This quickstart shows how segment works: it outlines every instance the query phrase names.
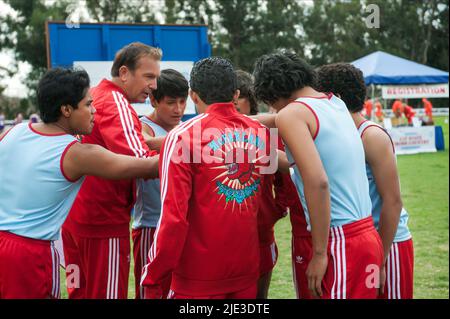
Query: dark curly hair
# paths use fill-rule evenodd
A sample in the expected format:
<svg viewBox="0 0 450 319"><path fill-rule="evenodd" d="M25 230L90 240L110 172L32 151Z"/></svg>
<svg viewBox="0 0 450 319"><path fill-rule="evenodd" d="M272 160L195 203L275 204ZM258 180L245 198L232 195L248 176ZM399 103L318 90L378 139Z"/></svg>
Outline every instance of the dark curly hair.
<svg viewBox="0 0 450 319"><path fill-rule="evenodd" d="M37 89L37 102L41 119L46 123L56 122L61 117L61 106L66 105L70 105L75 109L77 109L79 103L86 95L90 86L90 80L86 71L82 69L64 68L57 68L47 71L39 81Z"/></svg>
<svg viewBox="0 0 450 319"><path fill-rule="evenodd" d="M256 115L258 112L258 106L254 91L253 82L253 78L251 74L242 70L236 70L237 82L237 87L240 91L239 98L244 98L248 99L250 106L250 115Z"/></svg>
<svg viewBox="0 0 450 319"><path fill-rule="evenodd" d="M270 105L281 98L289 98L293 92L308 86L313 86L315 82L315 72L313 68L302 59L292 52L283 51L285 52L278 52L262 56L256 60L253 73L255 80L255 93L257 98L265 103Z"/></svg>
<svg viewBox="0 0 450 319"><path fill-rule="evenodd" d="M366 100L366 87L362 71L349 63L336 63L322 66L317 69L317 73L318 77L317 82L317 90L324 92L331 92L340 96L340 97L345 103L350 112L354 113L359 112L363 109L365 98Z"/></svg>
<svg viewBox="0 0 450 319"><path fill-rule="evenodd" d="M191 89L198 94L202 101L209 105L214 103L227 102L231 102L237 89L237 78L233 66L229 60L219 57L209 57L201 60L195 63L190 75L190 85Z"/></svg>
<svg viewBox="0 0 450 319"><path fill-rule="evenodd" d="M188 82L183 75L179 72L175 70L171 69L163 69L161 73L157 80L157 89L152 92L153 97L159 102L165 96L176 98L187 98L189 87Z"/></svg>

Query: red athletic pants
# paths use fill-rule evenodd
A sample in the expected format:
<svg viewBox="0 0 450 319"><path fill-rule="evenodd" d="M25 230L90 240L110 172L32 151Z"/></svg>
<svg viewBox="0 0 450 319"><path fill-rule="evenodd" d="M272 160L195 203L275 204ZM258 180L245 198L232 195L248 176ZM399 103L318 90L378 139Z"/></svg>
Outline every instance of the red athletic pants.
<svg viewBox="0 0 450 319"><path fill-rule="evenodd" d="M154 235L156 228L140 228L132 230L133 247L134 265L135 285L136 299L144 299L144 288L140 284L141 279L142 269L148 262L148 254L151 246L153 242ZM170 289L171 279L170 275L167 280L164 280L161 285L163 299L167 298Z"/></svg>
<svg viewBox="0 0 450 319"><path fill-rule="evenodd" d="M86 238L78 236L63 228L62 232L62 236L66 266L67 284L69 299L126 299L128 294L128 283L130 260L130 242L129 237L107 238Z"/></svg>

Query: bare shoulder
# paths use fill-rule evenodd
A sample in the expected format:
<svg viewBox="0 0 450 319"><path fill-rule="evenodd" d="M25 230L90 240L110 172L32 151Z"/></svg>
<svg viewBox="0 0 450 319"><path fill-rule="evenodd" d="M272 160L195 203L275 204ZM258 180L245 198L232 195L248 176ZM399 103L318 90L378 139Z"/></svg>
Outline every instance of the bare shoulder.
<svg viewBox="0 0 450 319"><path fill-rule="evenodd" d="M364 131L362 136L363 142L369 144L384 145L391 146L391 141L390 137L386 131L382 128L374 125L370 126L368 126Z"/></svg>
<svg viewBox="0 0 450 319"><path fill-rule="evenodd" d="M364 130L362 138L363 143L366 156L372 157L377 155L390 153L394 154L393 145L390 137L387 132L383 129L377 126L370 126Z"/></svg>
<svg viewBox="0 0 450 319"><path fill-rule="evenodd" d="M83 144L79 142L72 144L67 153L67 156L72 156L78 158L78 159L91 153L94 152L103 150L104 148L98 145L92 144Z"/></svg>
<svg viewBox="0 0 450 319"><path fill-rule="evenodd" d="M150 138L151 137L155 137L155 134L152 128L151 127L151 126L144 122L140 122L142 123L142 132L148 134Z"/></svg>
<svg viewBox="0 0 450 319"><path fill-rule="evenodd" d="M278 112L276 121L279 123L291 123L296 121L311 122L315 121L314 114L306 106L298 102L293 102L288 105Z"/></svg>

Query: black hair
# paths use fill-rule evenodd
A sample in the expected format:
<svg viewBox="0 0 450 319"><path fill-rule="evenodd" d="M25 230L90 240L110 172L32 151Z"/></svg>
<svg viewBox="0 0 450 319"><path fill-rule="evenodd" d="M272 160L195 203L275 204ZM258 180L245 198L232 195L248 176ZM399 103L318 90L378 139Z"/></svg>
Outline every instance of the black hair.
<svg viewBox="0 0 450 319"><path fill-rule="evenodd" d="M60 109L62 105L70 105L75 109L77 108L79 103L86 95L90 86L90 80L86 71L81 69L74 69L70 68L66 69L62 68L56 68L47 71L39 81L37 89L37 100L40 116L45 123L50 123L55 122L61 117L61 111Z"/></svg>
<svg viewBox="0 0 450 319"><path fill-rule="evenodd" d="M191 72L190 79L190 86L192 90L198 94L202 101L209 105L214 103L225 102L231 102L237 89L237 78L233 66L229 60L219 57L209 57L201 60L195 63Z"/></svg>
<svg viewBox="0 0 450 319"><path fill-rule="evenodd" d="M315 71L311 66L293 52L283 51L261 56L255 63L253 75L255 79L254 85L256 97L260 100L269 105L281 98L289 98L293 92L308 86L313 86L315 82Z"/></svg>
<svg viewBox="0 0 450 319"><path fill-rule="evenodd" d="M111 77L119 77L119 70L121 66L125 66L133 72L138 67L137 64L139 59L144 56L149 56L158 61L162 59L162 52L159 48L155 48L147 45L140 42L134 42L125 46L118 51L115 56L111 70Z"/></svg>
<svg viewBox="0 0 450 319"><path fill-rule="evenodd" d="M248 99L250 106L250 115L256 115L258 112L258 106L255 95L254 91L253 82L253 78L251 74L242 70L238 70L236 71L237 81L237 87L240 91L239 99L240 98L244 98Z"/></svg>
<svg viewBox="0 0 450 319"><path fill-rule="evenodd" d="M363 108L366 97L366 93L367 91L362 71L351 64L345 63L336 63L322 66L317 69L317 73L318 77L317 82L317 90L324 92L331 92L340 96L340 97L345 103L350 112L353 113L360 112Z"/></svg>
<svg viewBox="0 0 450 319"><path fill-rule="evenodd" d="M189 87L188 82L183 75L179 72L175 70L171 69L166 69L161 71L161 73L157 80L157 89L152 92L153 97L159 102L164 96L168 96L173 98L177 98L179 97L183 98L187 98Z"/></svg>

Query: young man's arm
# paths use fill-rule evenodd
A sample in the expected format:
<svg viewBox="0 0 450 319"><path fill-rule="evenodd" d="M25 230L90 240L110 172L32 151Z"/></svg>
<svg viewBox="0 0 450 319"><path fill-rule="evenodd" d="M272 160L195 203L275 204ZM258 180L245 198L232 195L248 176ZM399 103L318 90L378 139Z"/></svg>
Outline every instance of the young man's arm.
<svg viewBox="0 0 450 319"><path fill-rule="evenodd" d="M278 160L278 172L283 173L289 173L290 164L287 158L287 157L286 153L280 150L277 150Z"/></svg>
<svg viewBox="0 0 450 319"><path fill-rule="evenodd" d="M158 177L158 164L159 160L157 156L149 158L138 158L131 156L116 154L100 146L92 144L83 144L76 142L67 151L62 162L64 174L71 180L76 180L85 175L91 175L109 179L124 179L141 177L142 178L154 178Z"/></svg>
<svg viewBox="0 0 450 319"><path fill-rule="evenodd" d="M384 261L383 265L385 265L390 249L396 233L402 208L402 204L399 180L395 156L392 143L388 135L380 129L376 127L370 127L364 133L362 138L364 146L366 159L371 168L376 184L378 193L379 193L383 203L381 208L379 224L379 233L383 244L384 254ZM381 282L380 292L384 292L384 277ZM381 274L384 276L384 268Z"/></svg>
<svg viewBox="0 0 450 319"><path fill-rule="evenodd" d="M330 226L330 195L328 185L328 179L312 137L318 128L313 115L306 107L288 106L278 113L276 120L277 127L283 140L291 152L301 175L304 185L305 196L310 217L313 248L313 256L307 268L308 286L314 296L322 296L321 284L328 265L327 249Z"/></svg>
<svg viewBox="0 0 450 319"><path fill-rule="evenodd" d="M161 178L161 216L157 229L155 233L154 240L149 252L149 262L143 269L141 284L144 287L146 299L153 299L161 297L160 283L171 274L173 270L177 265L182 253L189 227L187 219L188 205L192 190L192 164L186 163L176 160L177 154L182 144L189 145L189 138L185 140L177 135L176 130L170 132L165 141L161 150L160 174Z"/></svg>
<svg viewBox="0 0 450 319"><path fill-rule="evenodd" d="M261 114L249 116L252 119L259 121L260 123L268 128L275 128L276 126L275 120L276 116L276 114L272 114L266 113L268 114Z"/></svg>

